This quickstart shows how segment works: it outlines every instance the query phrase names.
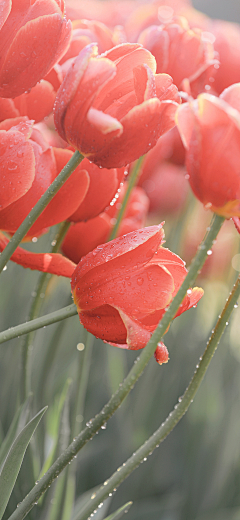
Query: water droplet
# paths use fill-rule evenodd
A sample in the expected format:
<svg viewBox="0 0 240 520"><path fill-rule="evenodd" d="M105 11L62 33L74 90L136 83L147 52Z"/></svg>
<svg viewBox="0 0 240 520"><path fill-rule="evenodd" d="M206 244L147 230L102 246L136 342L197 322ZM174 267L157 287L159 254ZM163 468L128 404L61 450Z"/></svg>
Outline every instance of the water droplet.
<svg viewBox="0 0 240 520"><path fill-rule="evenodd" d="M207 253L208 256L212 255L212 250L208 250Z"/></svg>
<svg viewBox="0 0 240 520"><path fill-rule="evenodd" d="M142 277L139 277L137 280L137 284L140 286L143 284L144 280Z"/></svg>

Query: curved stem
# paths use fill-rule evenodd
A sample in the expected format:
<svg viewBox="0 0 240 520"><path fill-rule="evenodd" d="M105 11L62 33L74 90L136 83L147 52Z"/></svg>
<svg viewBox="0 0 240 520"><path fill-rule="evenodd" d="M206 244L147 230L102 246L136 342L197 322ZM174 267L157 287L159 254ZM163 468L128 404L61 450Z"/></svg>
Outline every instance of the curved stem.
<svg viewBox="0 0 240 520"><path fill-rule="evenodd" d="M71 174L76 168L84 158L78 151L76 151L60 173L42 196L34 207L29 214L22 223L11 239L8 244L5 248L0 257L0 274L15 250L36 220L48 204L63 185L65 181L69 178Z"/></svg>
<svg viewBox="0 0 240 520"><path fill-rule="evenodd" d="M43 316L19 325L15 327L10 328L0 333L0 344L17 337L28 333L70 317L78 314L75 304L72 304L59 310L48 314L48 315Z"/></svg>
<svg viewBox="0 0 240 520"><path fill-rule="evenodd" d="M199 359L201 360L182 398L179 398L179 402L170 413L165 421L143 445L105 482L95 494L91 500L82 510L78 520L87 520L91 514L98 506L106 498L141 464L167 436L173 429L187 411L202 381L220 340L232 311L240 295L240 275L237 280L208 342L203 357Z"/></svg>
<svg viewBox="0 0 240 520"><path fill-rule="evenodd" d="M20 378L20 383L19 387L20 395L20 401L24 402L28 395L30 391L30 377L28 368L29 366L29 347L33 341L34 333L28 333L21 345L21 355ZM33 293L34 294L32 303L28 318L29 321L32 320L38 316L48 284L52 275L44 272L40 274L40 275L35 289ZM57 253L68 230L71 222L66 221L61 224L54 241L52 245L51 253Z"/></svg>
<svg viewBox="0 0 240 520"><path fill-rule="evenodd" d="M119 387L117 391L103 408L92 420L88 422L87 426L60 456L51 467L48 471L32 489L12 515L9 520L22 520L45 491L86 443L90 440L101 427L114 413L133 387L151 358L158 343L174 317L185 295L187 290L193 283L207 256L207 251L211 248L216 237L224 221L223 217L216 215L213 218L210 228L195 257L190 267L188 274L185 279L178 292L162 319L152 337L123 382Z"/></svg>
<svg viewBox="0 0 240 520"><path fill-rule="evenodd" d="M136 185L140 172L142 163L145 156L142 156L137 160L129 177L128 182L128 187L123 200L121 207L117 216L116 222L108 240L110 241L114 239L116 237L127 206L133 187Z"/></svg>

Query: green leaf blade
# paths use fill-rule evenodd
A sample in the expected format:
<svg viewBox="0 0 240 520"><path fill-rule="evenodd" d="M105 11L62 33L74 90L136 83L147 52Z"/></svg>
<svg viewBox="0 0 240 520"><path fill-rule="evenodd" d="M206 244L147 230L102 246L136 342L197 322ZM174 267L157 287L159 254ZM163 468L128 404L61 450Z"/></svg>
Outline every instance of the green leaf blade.
<svg viewBox="0 0 240 520"><path fill-rule="evenodd" d="M0 475L0 520L1 520L7 505L14 486L16 480L28 445L34 432L47 408L45 407L30 421L28 423L19 434L13 443L3 464Z"/></svg>

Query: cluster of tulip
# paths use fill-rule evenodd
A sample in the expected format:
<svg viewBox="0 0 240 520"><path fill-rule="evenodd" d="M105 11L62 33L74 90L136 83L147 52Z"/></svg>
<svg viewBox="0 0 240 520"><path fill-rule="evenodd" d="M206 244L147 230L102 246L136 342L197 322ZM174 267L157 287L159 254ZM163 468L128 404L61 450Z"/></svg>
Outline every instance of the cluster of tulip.
<svg viewBox="0 0 240 520"><path fill-rule="evenodd" d="M186 200L188 180L195 195L205 207L228 219L232 217L239 228L240 206L240 70L236 42L240 43L240 29L234 28L235 41L230 39L228 23L213 22L193 9L187 0L155 1L151 3L89 2L83 5L61 0L2 0L0 15L0 169L1 188L0 201L1 252L8 242L7 234L14 233L43 194L77 150L85 157L28 231L27 239L46 233L49 227L67 220L71 224L62 245L62 254L31 253L18 246L11 259L24 266L71 278L72 291L81 322L87 330L107 342L127 349L139 349L145 346L187 273L184 262L176 255L162 246L164 236L162 225L144 228L149 207L154 211L159 207L166 214L182 207ZM127 176L136 160L144 154L139 185L133 190L116 239L107 243L127 187ZM196 304L204 292L196 287L183 299L178 315ZM161 347L155 356L159 363L167 360L166 352ZM57 132L53 129L53 113ZM93 12L99 20L92 20Z"/></svg>

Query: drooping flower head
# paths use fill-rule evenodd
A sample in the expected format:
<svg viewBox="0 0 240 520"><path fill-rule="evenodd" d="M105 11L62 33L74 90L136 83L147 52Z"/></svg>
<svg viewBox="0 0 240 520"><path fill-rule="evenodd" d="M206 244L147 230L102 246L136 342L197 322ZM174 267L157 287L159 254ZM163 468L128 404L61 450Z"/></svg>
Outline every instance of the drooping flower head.
<svg viewBox="0 0 240 520"><path fill-rule="evenodd" d="M179 257L161 246L164 235L162 225L146 228L130 233L98 247L87 255L80 261L73 274L71 283L74 300L77 306L80 320L84 327L96 336L119 347L133 350L143 348L147 343L170 302L175 295L187 273L184 263ZM196 288L188 292L177 314L178 315L196 304L203 294L202 289Z"/></svg>

